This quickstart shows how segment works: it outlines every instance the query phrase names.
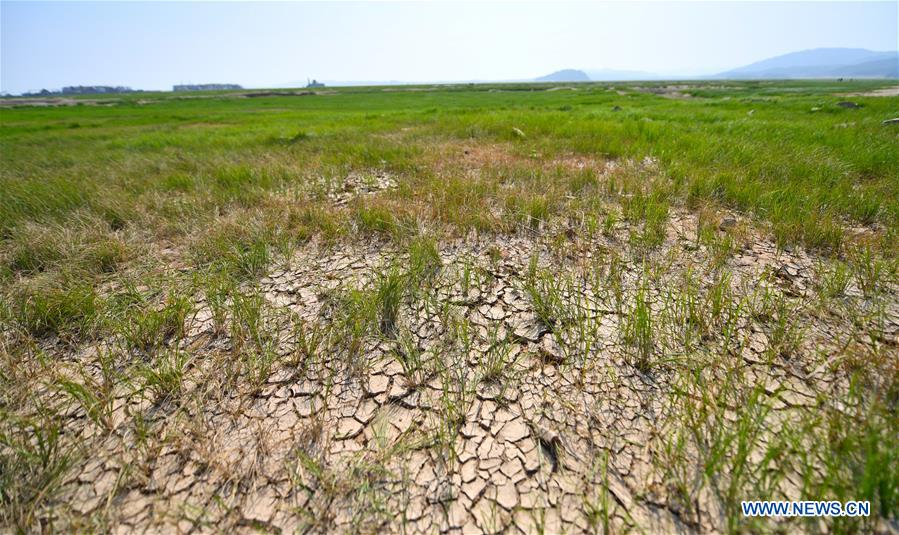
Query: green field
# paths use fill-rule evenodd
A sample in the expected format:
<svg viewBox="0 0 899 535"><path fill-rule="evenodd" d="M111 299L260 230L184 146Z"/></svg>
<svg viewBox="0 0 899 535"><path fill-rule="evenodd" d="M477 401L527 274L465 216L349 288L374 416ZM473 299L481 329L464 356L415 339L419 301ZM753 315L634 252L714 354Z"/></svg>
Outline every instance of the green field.
<svg viewBox="0 0 899 535"><path fill-rule="evenodd" d="M149 204L164 209L172 198L198 197L198 220L208 213L208 204L251 206L259 191L306 188L310 177L332 177L353 168L379 167L410 177L407 196L432 192L436 151L450 143L502 144L508 153L541 164L562 153L602 159L655 157L663 168L664 184L653 184L652 192L667 201L696 206L708 202L749 212L771 224L778 239L832 249L841 246L844 225L879 225L893 238L899 221L897 168L896 131L880 122L897 114L895 97L839 97L832 92L856 92L879 87L882 83L760 83L694 85L688 99L667 99L614 85L578 86L574 91L545 86L520 86L330 90L327 95L238 99L223 95L181 99L163 94L124 97L109 106L3 109L3 174L6 187L2 216L4 232L24 221L63 220L81 207L115 220L160 216L159 211L143 208ZM552 187L543 186L529 196L543 196L553 213L566 211ZM470 224L501 228L504 223L463 220L453 221L455 230L464 231ZM847 99L864 105L859 109L843 109L835 104ZM472 201L489 202L496 196L475 192ZM641 184L620 184L622 192L647 188ZM527 136L518 140L511 129L517 128ZM171 214L163 212L161 218L172 224Z"/></svg>
<svg viewBox="0 0 899 535"><path fill-rule="evenodd" d="M323 532L438 531L475 526L475 531L572 532L862 532L899 530L899 123L899 97L871 93L896 84L871 81L719 81L368 87L180 94L144 93L42 102L0 99L0 530L218 529ZM766 520L741 517L740 500L870 500L871 518Z"/></svg>

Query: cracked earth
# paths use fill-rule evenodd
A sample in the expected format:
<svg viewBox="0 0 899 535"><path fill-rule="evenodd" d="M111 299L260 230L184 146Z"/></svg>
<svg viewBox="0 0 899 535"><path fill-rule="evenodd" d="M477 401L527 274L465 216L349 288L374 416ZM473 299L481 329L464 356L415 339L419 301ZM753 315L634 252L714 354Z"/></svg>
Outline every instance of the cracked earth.
<svg viewBox="0 0 899 535"><path fill-rule="evenodd" d="M190 352L179 397L139 395L124 387L117 388L105 430L94 424L85 408L50 388L38 394L67 408L62 415L66 439L87 449L63 484L52 514L39 517L42 525L90 526L97 514L117 533L238 531L305 532L552 533L592 531L682 533L726 531L726 513L711 488L699 489L692 504L681 498L669 469L685 403L696 394L677 371L684 364L675 349L678 332L663 321L674 305L670 298L691 276L703 295L715 288L746 304L773 296L787 304L798 336L787 350L776 325L762 314L734 312L732 320L710 325L696 346L705 358L694 371L708 381L710 393L723 407L720 421L735 421L744 398L727 391L728 378L738 373L746 385L761 386L767 409L757 437L765 445L799 412L827 404L838 406L848 387L847 376L830 361L847 343L896 351L899 318L895 287L889 288L878 326L812 309L819 260L801 250L779 251L771 241L746 232L731 255L721 260L711 248L696 243L697 216L677 211L669 220L663 245L635 261L626 255L629 225L622 223L590 238L540 239L528 234L439 241L439 264L400 300L394 322L347 342L352 330L326 330L345 316L347 295L376 287L381 275L412 261L405 249L379 240L334 246L311 241L259 282L264 325L273 335L274 363L257 382L221 380L223 357L233 350L232 336L208 299L198 295L178 346ZM654 321L649 365L635 365L634 345L627 335L637 299L646 299ZM48 342L46 350L60 357L59 374L75 377L80 366L99 378L93 357L105 350L102 343L73 348ZM772 484L779 496L798 499L803 473L785 466L785 477ZM351 194L391 187L389 180L355 182L331 194L338 205ZM550 295L577 319L549 321L534 296ZM875 305L851 282L842 300L856 311ZM719 223L718 233L744 223L729 216Z"/></svg>

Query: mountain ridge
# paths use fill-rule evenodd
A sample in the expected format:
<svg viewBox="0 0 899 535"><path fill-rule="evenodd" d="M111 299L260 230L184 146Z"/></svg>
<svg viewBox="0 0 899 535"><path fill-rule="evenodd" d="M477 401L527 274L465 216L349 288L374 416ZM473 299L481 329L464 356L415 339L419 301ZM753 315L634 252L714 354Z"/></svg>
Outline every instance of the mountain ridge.
<svg viewBox="0 0 899 535"><path fill-rule="evenodd" d="M588 82L592 80L584 71L575 69L565 69L556 71L547 75L535 78L534 81L539 82Z"/></svg>
<svg viewBox="0 0 899 535"><path fill-rule="evenodd" d="M715 78L732 78L736 79L759 78L825 78L849 76L879 78L894 78L899 76L899 51L874 51L857 48L817 48L794 52L762 60L720 73Z"/></svg>
<svg viewBox="0 0 899 535"><path fill-rule="evenodd" d="M578 73L586 75L589 81L621 81L691 79L759 79L834 78L847 77L870 78L899 78L899 51L875 51L859 48L830 48L807 49L771 57L746 65L721 72L687 76L675 74L663 74L633 70L601 69L566 69L533 79L536 81L587 81L583 79L565 78L564 73Z"/></svg>

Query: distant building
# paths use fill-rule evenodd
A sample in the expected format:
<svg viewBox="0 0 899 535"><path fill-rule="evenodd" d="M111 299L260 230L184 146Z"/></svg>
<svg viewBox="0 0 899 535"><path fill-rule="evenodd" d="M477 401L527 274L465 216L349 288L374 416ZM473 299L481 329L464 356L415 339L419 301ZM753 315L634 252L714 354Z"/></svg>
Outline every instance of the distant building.
<svg viewBox="0 0 899 535"><path fill-rule="evenodd" d="M224 90L240 90L244 88L237 84L184 84L180 85L173 85L173 92L194 91Z"/></svg>
<svg viewBox="0 0 899 535"><path fill-rule="evenodd" d="M317 81L315 78L310 81L309 82L307 78L307 88L316 88L325 87L325 84Z"/></svg>

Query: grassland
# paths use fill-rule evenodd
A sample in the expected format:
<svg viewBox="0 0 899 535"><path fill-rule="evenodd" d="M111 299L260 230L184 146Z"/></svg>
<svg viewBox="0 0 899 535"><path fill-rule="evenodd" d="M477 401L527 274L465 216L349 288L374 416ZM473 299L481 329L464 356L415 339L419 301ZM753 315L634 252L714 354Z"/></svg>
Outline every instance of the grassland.
<svg viewBox="0 0 899 535"><path fill-rule="evenodd" d="M819 81L460 86L333 89L247 97L245 92L125 95L45 107L0 101L0 524L15 530L447 531L602 532L859 532L899 530L899 125L882 123L899 115L899 96L863 96L887 83ZM871 518L764 520L741 517L738 502L750 499L859 499L872 503Z"/></svg>

